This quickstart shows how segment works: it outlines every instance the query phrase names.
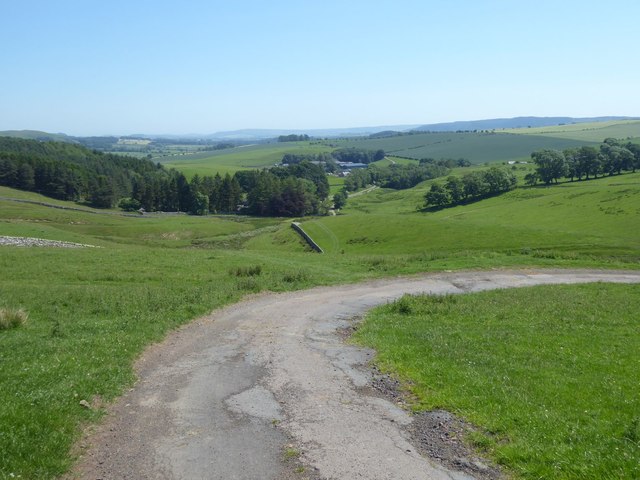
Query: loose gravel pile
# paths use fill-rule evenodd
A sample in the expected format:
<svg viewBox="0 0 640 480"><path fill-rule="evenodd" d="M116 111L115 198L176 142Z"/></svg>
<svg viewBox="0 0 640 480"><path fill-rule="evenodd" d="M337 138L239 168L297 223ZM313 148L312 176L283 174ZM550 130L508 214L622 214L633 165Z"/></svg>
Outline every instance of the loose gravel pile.
<svg viewBox="0 0 640 480"><path fill-rule="evenodd" d="M93 245L83 244L70 242L51 240L37 238L27 237L0 236L0 246L38 247L46 247L69 248L83 248L87 247L96 248L100 248Z"/></svg>

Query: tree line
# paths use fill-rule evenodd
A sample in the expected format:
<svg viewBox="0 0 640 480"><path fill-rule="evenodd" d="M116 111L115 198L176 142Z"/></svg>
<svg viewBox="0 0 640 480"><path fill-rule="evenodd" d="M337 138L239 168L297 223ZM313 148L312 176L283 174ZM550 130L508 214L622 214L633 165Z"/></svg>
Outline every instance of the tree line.
<svg viewBox="0 0 640 480"><path fill-rule="evenodd" d="M282 135L278 137L278 142L290 142L307 141L310 139L309 135L303 134L298 135L294 134L289 134L291 135Z"/></svg>
<svg viewBox="0 0 640 480"><path fill-rule="evenodd" d="M263 171L239 171L234 175L194 176L189 180L175 169L168 169L149 160L92 151L80 145L58 142L46 142L0 137L0 185L31 191L62 200L83 201L96 208L109 208L117 204L125 210L132 211L143 209L147 211L185 212L193 214L246 212L256 215L297 216L327 212L328 179L323 168L308 161Z"/></svg>
<svg viewBox="0 0 640 480"><path fill-rule="evenodd" d="M129 195L135 177L147 175L159 176L167 174L163 168L146 159L141 159L98 152L75 144L60 142L45 142L6 137L0 137L0 185L37 192L56 199L75 201L84 200L96 207L110 207L116 198Z"/></svg>
<svg viewBox="0 0 640 480"><path fill-rule="evenodd" d="M385 158L385 151L381 149L375 150L370 150L354 148L342 148L333 151L331 154L338 162L369 164L381 160Z"/></svg>
<svg viewBox="0 0 640 480"><path fill-rule="evenodd" d="M299 164L305 161L321 165L327 173L333 173L338 171L339 167L331 153L327 152L322 152L320 153L309 153L303 154L285 153L282 158L281 163L283 165L290 165Z"/></svg>
<svg viewBox="0 0 640 480"><path fill-rule="evenodd" d="M328 173L332 173L339 170L337 162L369 164L384 159L386 155L383 149L371 150L352 148L343 148L328 152L300 154L290 153L285 153L282 158L281 163L287 165L300 163L306 161L322 164Z"/></svg>
<svg viewBox="0 0 640 480"><path fill-rule="evenodd" d="M439 165L427 164L420 165L412 164L395 164L390 166L382 167L375 165L371 165L365 169L352 170L350 174L345 178L344 187L347 192L354 191L372 184L378 185L385 188L390 188L399 190L411 188L421 182L427 180L443 176L450 172L448 168Z"/></svg>
<svg viewBox="0 0 640 480"><path fill-rule="evenodd" d="M425 206L430 207L445 207L457 205L497 195L513 189L517 186L517 182L516 178L512 172L504 168L496 167L492 167L487 170L466 173L461 177L449 176L444 184L435 183L431 185L430 189L425 196Z"/></svg>
<svg viewBox="0 0 640 480"><path fill-rule="evenodd" d="M322 168L309 162L303 162L299 164L259 171L255 170L238 171L233 175L228 174L211 176L195 174L189 182L179 171L167 170L168 175L166 179L149 176L138 177L134 181L131 195L121 200L119 205L122 209L133 211L142 208L148 211L179 211L197 215L212 213L232 214L243 213L259 216L300 216L314 214L327 214L329 206L326 201L329 191L328 180Z"/></svg>
<svg viewBox="0 0 640 480"><path fill-rule="evenodd" d="M536 166L535 171L525 176L525 184L534 185L541 181L546 184L556 183L563 178L571 179L569 181L596 178L600 175L610 175L619 174L623 171L636 171L640 166L640 145L611 138L607 138L599 147L587 146L566 149L562 151L550 149L539 150L532 153L531 157Z"/></svg>

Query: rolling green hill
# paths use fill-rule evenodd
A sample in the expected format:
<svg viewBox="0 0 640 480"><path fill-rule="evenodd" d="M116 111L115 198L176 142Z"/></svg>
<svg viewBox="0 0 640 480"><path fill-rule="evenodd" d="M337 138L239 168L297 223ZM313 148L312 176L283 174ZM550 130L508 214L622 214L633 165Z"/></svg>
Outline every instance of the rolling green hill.
<svg viewBox="0 0 640 480"><path fill-rule="evenodd" d="M305 154L329 152L337 148L357 148L371 150L383 149L389 156L404 157L411 159L432 158L465 158L475 164L528 160L533 151L541 149L563 149L588 145L596 146L609 137L624 139L631 138L640 139L640 121L619 120L606 122L585 123L548 127L476 132L461 132L417 133L378 138L360 137L308 142L274 143L251 145L218 151L179 155L154 159L167 166L176 168L189 177L196 173L206 175L233 173L239 170L268 167L280 162L284 153Z"/></svg>
<svg viewBox="0 0 640 480"><path fill-rule="evenodd" d="M270 167L280 163L285 153L302 154L315 154L325 152L330 152L333 148L322 145L312 144L308 142L288 142L284 143L274 143L242 146L215 152L208 152L155 159L166 166L176 168L189 177L195 174L204 175L215 175L216 171L222 175L226 173L232 174L240 170Z"/></svg>
<svg viewBox="0 0 640 480"><path fill-rule="evenodd" d="M423 254L437 258L441 257L528 254L561 258L618 258L637 262L640 254L640 207L640 173L580 182L569 182L552 187L519 188L503 195L471 204L428 213L420 212L429 183L404 191L377 189L366 194L350 198L343 215L306 220L303 226L325 250L338 254L365 254L386 255L392 252Z"/></svg>
<svg viewBox="0 0 640 480"><path fill-rule="evenodd" d="M284 219L237 216L192 216L181 214L122 215L114 211L96 210L18 190L0 188L0 235L35 237L94 245L101 248L68 249L0 246L0 309L23 308L30 315L26 325L0 332L4 348L0 352L0 476L12 474L26 478L51 478L63 474L72 460L69 452L82 424L99 420L102 411L78 408L79 399L111 400L133 382L132 363L143 349L179 325L248 294L266 290L283 291L392 275L442 270L537 266L636 269L640 266L640 172L552 186L520 188L497 197L438 211L423 211L423 199L430 181L400 192L378 188L351 197L341 215L301 219L303 226L327 253L312 253ZM254 161L267 161L266 151L275 157L293 146L273 145L270 150L256 147ZM517 166L518 176L524 173L531 165ZM293 148L310 149L306 143Z"/></svg>
<svg viewBox="0 0 640 480"><path fill-rule="evenodd" d="M502 130L506 133L512 133L522 135L532 135L592 142L601 142L606 138L630 139L635 138L640 138L640 121L634 120L627 121L616 121L585 123L548 127L522 129Z"/></svg>
<svg viewBox="0 0 640 480"><path fill-rule="evenodd" d="M532 151L544 148L561 150L567 148L585 145L595 145L596 142L583 141L539 135L519 135L512 133L457 133L447 132L445 133L430 133L406 135L376 139L362 139L342 140L337 144L342 147L351 147L375 150L383 149L387 154L418 159L425 158L464 158L476 164L488 162L500 162L527 159Z"/></svg>
<svg viewBox="0 0 640 480"><path fill-rule="evenodd" d="M584 123L550 127L512 129L487 132L449 132L416 134L372 139L366 138L348 139L332 142L338 146L371 149L383 149L387 154L418 159L423 158L465 158L476 164L488 162L502 162L512 160L524 160L529 158L531 152L541 149L563 149L588 145L596 145L609 137L622 139L633 138L640 138L640 121L611 121L607 122Z"/></svg>
<svg viewBox="0 0 640 480"><path fill-rule="evenodd" d="M32 130L9 130L7 131L0 131L0 137L8 137L44 141L54 141L72 143L79 143L74 138L62 133L50 133L42 131Z"/></svg>
<svg viewBox="0 0 640 480"><path fill-rule="evenodd" d="M474 204L433 212L419 211L428 182L403 192L378 189L351 198L342 216L307 218L302 224L327 253L312 253L284 220L229 216L148 215L131 217L97 210L77 211L74 203L55 201L66 209L0 199L0 231L2 235L38 237L94 245L102 248L67 249L0 246L0 309L23 308L30 315L26 325L1 332L3 345L0 366L0 476L12 474L26 478L51 478L62 474L71 463L70 449L81 425L100 419L101 411L78 408L79 399L112 399L133 382L132 363L142 350L178 325L248 294L265 290L280 291L400 274L447 269L540 266L638 268L640 257L640 173L550 187L524 188ZM2 187L0 197L42 202L40 195Z"/></svg>

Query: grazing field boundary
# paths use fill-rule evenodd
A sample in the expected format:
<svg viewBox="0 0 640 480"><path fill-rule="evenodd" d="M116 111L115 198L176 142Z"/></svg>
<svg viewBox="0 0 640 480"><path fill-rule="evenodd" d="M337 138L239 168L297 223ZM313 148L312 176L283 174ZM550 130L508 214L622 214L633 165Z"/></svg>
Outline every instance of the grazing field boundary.
<svg viewBox="0 0 640 480"><path fill-rule="evenodd" d="M302 236L312 249L320 253L324 253L323 249L307 234L298 222L292 222L291 226L295 230Z"/></svg>

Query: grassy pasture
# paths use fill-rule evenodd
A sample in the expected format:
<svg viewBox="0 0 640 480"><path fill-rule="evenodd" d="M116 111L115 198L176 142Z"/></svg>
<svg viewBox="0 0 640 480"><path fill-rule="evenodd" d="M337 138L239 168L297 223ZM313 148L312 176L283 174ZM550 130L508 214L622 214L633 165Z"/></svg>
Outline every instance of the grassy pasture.
<svg viewBox="0 0 640 480"><path fill-rule="evenodd" d="M96 245L104 248L72 250L48 248L0 247L0 308L25 309L29 319L24 325L0 332L0 479L20 474L24 478L52 478L64 472L71 462L68 452L82 424L98 420L102 409L88 410L78 405L82 398L97 405L118 395L132 382L131 364L144 347L178 325L248 294L265 290L282 291L322 284L334 284L390 275L459 268L491 268L503 266L597 266L613 268L637 268L639 255L638 194L640 187L640 173L546 188L520 189L500 197L437 212L417 212L429 182L402 192L379 189L350 199L344 215L304 220L304 226L327 252L324 256L310 252L284 219L171 215L132 217L93 214L0 200L0 234L49 238ZM35 199L40 197L4 188L0 196Z"/></svg>
<svg viewBox="0 0 640 480"><path fill-rule="evenodd" d="M158 161L168 167L176 168L189 177L197 173L198 175L232 174L239 170L252 169L270 167L281 162L284 153L303 154L313 154L332 151L332 148L321 145L313 145L308 142L286 142L243 146L214 152L206 152L163 159L158 159Z"/></svg>
<svg viewBox="0 0 640 480"><path fill-rule="evenodd" d="M531 152L541 148L562 149L584 145L594 144L598 142L576 140L540 135L517 135L513 133L492 132L488 133L465 133L446 132L442 133L428 133L376 139L345 139L336 143L341 147L351 147L369 149L382 149L389 154L419 159L429 157L437 159L442 158L465 158L476 164L491 162L501 162L529 158Z"/></svg>
<svg viewBox="0 0 640 480"><path fill-rule="evenodd" d="M557 138L563 138L582 141L601 142L606 138L614 138L623 139L640 137L640 121L634 120L627 121L614 121L604 122L582 123L549 127L528 128L501 130L501 132L523 135L540 135Z"/></svg>
<svg viewBox="0 0 640 480"><path fill-rule="evenodd" d="M419 213L429 182L410 190L400 191L377 189L363 195L349 199L343 215L310 219L303 224L306 231L327 251L351 255L366 253L384 255L392 252L423 253L434 256L453 258L465 252L470 256L494 255L503 256L526 254L553 257L557 260L631 262L637 266L640 250L640 174L629 174L584 182L571 182L551 187L520 188L506 194L479 202L428 213Z"/></svg>
<svg viewBox="0 0 640 480"><path fill-rule="evenodd" d="M494 132L466 132L460 133L452 132L430 133L373 139L363 138L345 139L331 142L339 147L352 147L370 149L382 149L389 154L419 159L428 157L435 158L465 158L476 164L528 159L533 151L545 148L562 150L567 148L585 145L597 145L608 137L625 139L640 137L640 121L610 121L547 127L498 130Z"/></svg>
<svg viewBox="0 0 640 480"><path fill-rule="evenodd" d="M343 177L339 177L331 175L328 178L330 190L330 195L333 195L339 192L343 187L345 178Z"/></svg>
<svg viewBox="0 0 640 480"><path fill-rule="evenodd" d="M229 216L210 217L206 218L179 214L171 215L148 215L137 217L127 217L120 215L96 214L73 211L53 209L49 207L12 202L2 202L1 234L13 236L28 236L111 247L117 244L169 247L184 247L209 242L228 236L279 224L280 220Z"/></svg>
<svg viewBox="0 0 640 480"><path fill-rule="evenodd" d="M357 340L378 350L377 362L385 369L399 373L417 398L416 409L446 409L464 417L480 427L469 439L519 479L634 479L640 477L640 398L637 393L640 376L637 353L640 349L639 327L640 287L635 285L591 284L575 286L538 287L442 297L408 296L371 312L356 335Z"/></svg>
<svg viewBox="0 0 640 480"><path fill-rule="evenodd" d="M413 159L428 158L465 158L476 164L503 162L511 160L528 160L532 151L544 148L561 150L586 145L597 145L607 137L622 138L640 138L640 121L618 121L565 125L565 126L504 130L492 132L460 133L451 132L431 133L372 139L363 137L331 140L326 145L303 142L274 143L250 145L212 152L185 153L153 159L167 166L176 168L190 177L197 173L201 175L232 174L238 170L269 167L280 162L284 153L310 154L331 151L335 148L347 148L382 149L389 154L388 158L398 163L411 163L411 160L392 156L408 157ZM384 166L392 163L386 159L377 163Z"/></svg>

